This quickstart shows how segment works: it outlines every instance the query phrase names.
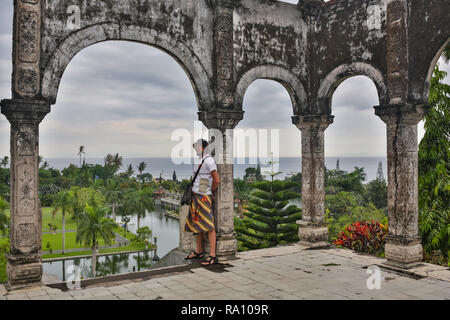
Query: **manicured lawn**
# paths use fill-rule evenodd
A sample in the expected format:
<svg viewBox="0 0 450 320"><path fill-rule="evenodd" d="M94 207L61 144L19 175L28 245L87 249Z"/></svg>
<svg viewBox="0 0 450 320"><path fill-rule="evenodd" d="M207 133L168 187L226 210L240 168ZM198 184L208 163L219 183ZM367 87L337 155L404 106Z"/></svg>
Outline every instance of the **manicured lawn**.
<svg viewBox="0 0 450 320"><path fill-rule="evenodd" d="M52 214L54 209L51 207L43 207L42 210L42 227L43 229L47 229L49 228L48 223L52 222L50 223L56 224L57 228L57 230L62 230L62 215L61 211L58 211L55 215L54 219L52 219ZM77 228L77 222L71 219L72 215L73 214L70 214L66 213L66 230L76 230ZM6 213L9 218L10 214L10 211L9 209L4 211Z"/></svg>
<svg viewBox="0 0 450 320"><path fill-rule="evenodd" d="M47 247L47 243L50 242L52 250L62 250L62 239L63 233L59 233L55 234L42 234L42 251L50 251ZM66 238L65 249L69 249L84 248L80 243L76 244L76 232L66 232ZM99 246L105 246L103 239L99 239ZM112 244L117 244L113 239ZM90 248L85 248L88 249Z"/></svg>
<svg viewBox="0 0 450 320"><path fill-rule="evenodd" d="M134 234L133 233L129 231L125 232L125 231L121 226L116 232L123 237L126 238L130 240L133 235L134 237Z"/></svg>
<svg viewBox="0 0 450 320"><path fill-rule="evenodd" d="M86 251L72 252L67 252L63 255L59 253L60 254L48 254L42 255L42 259L58 258L65 257L73 257L87 255L91 255L92 253L91 249Z"/></svg>
<svg viewBox="0 0 450 320"><path fill-rule="evenodd" d="M59 210L58 212L55 216L53 220L52 221L52 216L53 208L51 207L43 207L42 210L42 227L43 229L47 229L49 228L48 223L51 223L56 225L57 226L57 230L62 230L62 214ZM72 215L73 214L67 214L66 212L66 230L76 230L77 228L77 222L71 219Z"/></svg>
<svg viewBox="0 0 450 320"><path fill-rule="evenodd" d="M99 252L102 253L112 253L130 251L145 250L145 243L143 242L134 242L129 245L116 248L104 249L100 249ZM153 248L152 247L149 243L149 249Z"/></svg>

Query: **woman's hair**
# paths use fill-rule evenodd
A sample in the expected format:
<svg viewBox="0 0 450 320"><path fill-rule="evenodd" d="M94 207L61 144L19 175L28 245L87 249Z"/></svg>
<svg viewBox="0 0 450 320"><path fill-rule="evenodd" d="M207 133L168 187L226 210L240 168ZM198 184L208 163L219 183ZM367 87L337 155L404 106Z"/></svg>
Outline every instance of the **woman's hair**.
<svg viewBox="0 0 450 320"><path fill-rule="evenodd" d="M200 139L196 141L193 145L194 149L196 145L200 145L201 144L203 149L205 149L209 144L207 140L203 139Z"/></svg>

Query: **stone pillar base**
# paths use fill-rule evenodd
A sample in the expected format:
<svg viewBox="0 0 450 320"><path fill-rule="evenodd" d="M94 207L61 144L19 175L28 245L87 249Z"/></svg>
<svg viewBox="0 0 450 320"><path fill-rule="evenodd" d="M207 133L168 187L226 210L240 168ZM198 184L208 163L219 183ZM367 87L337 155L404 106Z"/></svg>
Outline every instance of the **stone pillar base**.
<svg viewBox="0 0 450 320"><path fill-rule="evenodd" d="M220 258L218 259L222 261L227 260L232 260L237 259L236 252L237 254L237 244L236 233L230 233L232 234L228 234L218 235L217 239L216 248L216 255Z"/></svg>
<svg viewBox="0 0 450 320"><path fill-rule="evenodd" d="M9 290L14 290L31 287L43 285L41 281L43 272L43 269L41 261L41 256L38 254L26 254L22 255L8 255L7 258L8 259L7 270L8 281L6 284L6 288Z"/></svg>
<svg viewBox="0 0 450 320"><path fill-rule="evenodd" d="M388 237L387 242L385 246L385 256L387 260L384 264L404 269L409 269L422 264L423 254L423 250L420 239L408 240L401 239L394 237Z"/></svg>
<svg viewBox="0 0 450 320"><path fill-rule="evenodd" d="M300 239L299 244L306 246L310 248L316 248L329 247L328 236L328 231L327 224L323 222L319 223L315 223L299 220L296 222L299 226L299 231L298 229L299 239Z"/></svg>

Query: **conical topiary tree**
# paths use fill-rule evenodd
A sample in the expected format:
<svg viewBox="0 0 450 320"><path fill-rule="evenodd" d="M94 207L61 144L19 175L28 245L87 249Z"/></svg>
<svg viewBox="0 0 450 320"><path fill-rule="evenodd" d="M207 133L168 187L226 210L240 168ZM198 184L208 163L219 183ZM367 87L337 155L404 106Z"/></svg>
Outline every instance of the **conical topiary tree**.
<svg viewBox="0 0 450 320"><path fill-rule="evenodd" d="M298 241L298 227L295 222L301 219L301 209L294 205L289 205L289 200L299 197L297 194L288 190L297 184L292 182L276 180L264 181L253 183L254 190L250 194L248 211L245 218L237 224L236 229L240 246L244 249L255 249L271 247L281 244Z"/></svg>

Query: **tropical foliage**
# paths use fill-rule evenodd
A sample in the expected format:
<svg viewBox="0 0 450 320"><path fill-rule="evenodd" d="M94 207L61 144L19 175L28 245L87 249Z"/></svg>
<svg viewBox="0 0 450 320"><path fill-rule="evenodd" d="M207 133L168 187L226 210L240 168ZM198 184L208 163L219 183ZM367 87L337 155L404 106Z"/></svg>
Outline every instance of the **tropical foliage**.
<svg viewBox="0 0 450 320"><path fill-rule="evenodd" d="M425 136L421 141L419 147L419 229L425 251L430 253L434 250L439 250L448 264L448 258L450 246L450 86L442 81L446 76L445 72L440 70L438 65L431 80L430 101L432 108L425 118ZM450 47L447 52L450 56Z"/></svg>
<svg viewBox="0 0 450 320"><path fill-rule="evenodd" d="M140 229L140 220L145 216L147 211L152 211L155 207L153 197L152 199L153 194L152 190L146 189L142 190L137 190L128 192L125 198L124 203L122 210L128 214L137 215L137 228Z"/></svg>

